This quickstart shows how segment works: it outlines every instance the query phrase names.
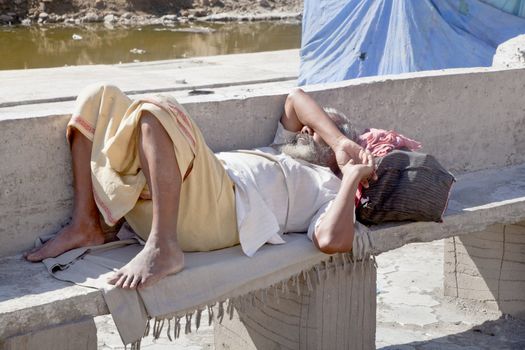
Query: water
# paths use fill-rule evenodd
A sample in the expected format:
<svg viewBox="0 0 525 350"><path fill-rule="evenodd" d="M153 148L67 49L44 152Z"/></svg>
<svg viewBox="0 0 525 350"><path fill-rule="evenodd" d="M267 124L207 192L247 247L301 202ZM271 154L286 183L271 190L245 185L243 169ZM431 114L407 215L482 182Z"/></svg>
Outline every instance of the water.
<svg viewBox="0 0 525 350"><path fill-rule="evenodd" d="M52 26L36 27L0 27L0 70L54 67L69 65L112 64L202 56L290 49L300 47L301 26L299 22L242 22L240 23L201 23L183 24L173 27L160 26L126 27L107 28L102 24L80 27Z"/></svg>

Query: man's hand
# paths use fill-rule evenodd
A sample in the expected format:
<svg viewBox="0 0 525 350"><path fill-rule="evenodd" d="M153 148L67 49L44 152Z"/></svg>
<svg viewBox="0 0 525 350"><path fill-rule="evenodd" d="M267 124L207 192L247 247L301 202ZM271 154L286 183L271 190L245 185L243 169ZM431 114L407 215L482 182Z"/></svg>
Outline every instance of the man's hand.
<svg viewBox="0 0 525 350"><path fill-rule="evenodd" d="M337 140L334 151L337 163L342 173L344 174L347 166L354 167L358 165L365 165L367 170L372 171L360 182L366 189L368 186L368 179L371 178L377 181L377 176L375 173L375 163L373 155L367 150L349 139L345 137L342 137Z"/></svg>
<svg viewBox="0 0 525 350"><path fill-rule="evenodd" d="M353 175L357 177L363 187L368 188L369 185L368 182L371 179L377 180L377 176L375 173L375 166L373 163L363 164L355 164L352 158L349 162L340 169L344 176L348 176Z"/></svg>

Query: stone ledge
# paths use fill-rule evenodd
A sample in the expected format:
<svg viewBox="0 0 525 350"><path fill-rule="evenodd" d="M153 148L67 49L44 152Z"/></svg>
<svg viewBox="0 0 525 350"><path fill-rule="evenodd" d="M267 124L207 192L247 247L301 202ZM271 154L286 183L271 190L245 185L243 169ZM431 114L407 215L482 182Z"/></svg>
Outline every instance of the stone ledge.
<svg viewBox="0 0 525 350"><path fill-rule="evenodd" d="M458 179L453 191L445 220L443 224L422 222L374 227L372 231L372 240L375 253L381 253L412 242L425 242L484 230L487 226L498 223L513 223L525 220L525 164L497 170L488 170L464 175ZM0 291L0 339L47 326L80 320L85 317L107 314L108 310L101 294L98 290L73 285L59 281L50 276L41 264L34 264L23 261L19 255L0 259L0 276L2 276L2 287ZM314 264L327 258L323 253L313 251L313 246L304 238L296 239L297 235L289 235L290 244L301 249L295 251L297 256L290 256L290 261L303 261L307 258L309 263ZM243 294L250 285L259 284L271 284L288 277L282 275L282 267L277 267L275 271L270 271L264 278L260 277L226 286L227 294ZM249 260L248 263L259 264L258 259L270 257L262 254ZM287 245L270 247L269 249L286 251ZM240 255L237 259L249 259ZM231 262L227 262L227 268L231 268Z"/></svg>
<svg viewBox="0 0 525 350"><path fill-rule="evenodd" d="M525 164L499 169L492 169L469 173L462 175L454 185L443 223L418 222L401 225L378 226L372 229L375 249L379 253L395 249L412 242L425 242L468 233L483 231L489 226L495 224L512 224L522 221L525 217Z"/></svg>
<svg viewBox="0 0 525 350"><path fill-rule="evenodd" d="M95 316L109 313L101 293L97 290L75 285L55 279L48 273L43 264L34 264L26 261L19 255L0 258L0 272L2 288L0 288L0 339L27 333L31 331L65 323L77 321L88 316Z"/></svg>

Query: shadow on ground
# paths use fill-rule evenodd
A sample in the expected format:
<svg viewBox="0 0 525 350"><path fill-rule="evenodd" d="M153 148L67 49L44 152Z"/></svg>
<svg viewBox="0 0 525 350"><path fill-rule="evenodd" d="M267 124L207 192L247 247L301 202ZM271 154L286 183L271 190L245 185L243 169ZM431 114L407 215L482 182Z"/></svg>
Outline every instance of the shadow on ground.
<svg viewBox="0 0 525 350"><path fill-rule="evenodd" d="M383 347L378 350L473 350L477 349L512 350L525 350L525 319L517 319L507 316L503 316L499 319L485 322L464 332L424 341L420 341Z"/></svg>

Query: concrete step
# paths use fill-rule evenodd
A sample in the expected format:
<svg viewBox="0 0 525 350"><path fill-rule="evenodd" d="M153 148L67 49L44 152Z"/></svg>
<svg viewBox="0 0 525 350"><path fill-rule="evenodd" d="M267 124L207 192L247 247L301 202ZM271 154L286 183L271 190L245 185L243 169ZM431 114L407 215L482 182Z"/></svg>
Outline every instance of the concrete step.
<svg viewBox="0 0 525 350"><path fill-rule="evenodd" d="M76 66L56 68L0 71L0 120L10 116L10 111L4 108L26 105L40 105L55 102L73 101L81 90L87 85L104 81L118 86L129 95L136 95L161 92L166 93L227 87L296 80L299 69L299 50L290 50L202 57L183 59L115 65Z"/></svg>

